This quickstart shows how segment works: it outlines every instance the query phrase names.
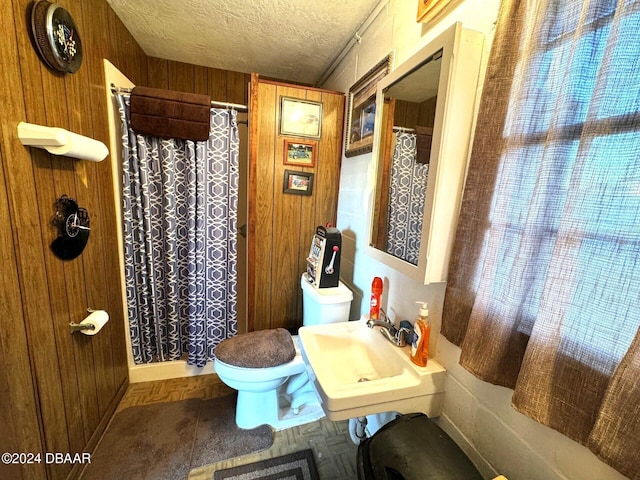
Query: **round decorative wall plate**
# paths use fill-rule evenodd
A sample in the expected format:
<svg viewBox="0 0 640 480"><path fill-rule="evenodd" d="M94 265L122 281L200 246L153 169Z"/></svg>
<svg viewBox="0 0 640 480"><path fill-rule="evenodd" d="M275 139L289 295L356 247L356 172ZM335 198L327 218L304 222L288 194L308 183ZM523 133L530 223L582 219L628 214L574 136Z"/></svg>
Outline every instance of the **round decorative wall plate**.
<svg viewBox="0 0 640 480"><path fill-rule="evenodd" d="M58 72L74 73L79 69L82 62L82 45L77 28L69 12L59 5L45 0L38 0L33 4L31 16L31 23L34 40L41 57L49 67Z"/></svg>

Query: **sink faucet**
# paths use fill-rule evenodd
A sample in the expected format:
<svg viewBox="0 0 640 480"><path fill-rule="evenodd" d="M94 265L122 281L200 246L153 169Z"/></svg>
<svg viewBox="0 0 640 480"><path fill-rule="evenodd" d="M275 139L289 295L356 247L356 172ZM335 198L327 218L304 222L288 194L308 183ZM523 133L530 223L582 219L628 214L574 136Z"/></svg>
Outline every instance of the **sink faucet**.
<svg viewBox="0 0 640 480"><path fill-rule="evenodd" d="M367 321L367 325L370 329L376 326L379 326L385 329L391 329L391 328L395 329L395 328L390 322L382 320L376 320L370 319Z"/></svg>
<svg viewBox="0 0 640 480"><path fill-rule="evenodd" d="M385 311L381 307L380 312L380 320L372 319L370 318L367 322L367 327L372 328L375 326L379 326L385 329L391 329L391 328L395 330L395 328L388 318Z"/></svg>
<svg viewBox="0 0 640 480"><path fill-rule="evenodd" d="M393 344L399 347L404 347L406 344L405 337L405 333L410 333L409 329L403 327L398 330L389 320L383 309L380 309L381 317L384 320L379 320L369 319L366 325L370 328L377 326L381 327L380 334Z"/></svg>

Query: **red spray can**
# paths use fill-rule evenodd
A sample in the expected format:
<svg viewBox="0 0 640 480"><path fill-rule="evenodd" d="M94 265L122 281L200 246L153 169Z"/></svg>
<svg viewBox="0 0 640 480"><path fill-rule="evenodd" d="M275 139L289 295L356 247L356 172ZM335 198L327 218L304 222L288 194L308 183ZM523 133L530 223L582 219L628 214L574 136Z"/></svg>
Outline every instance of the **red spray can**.
<svg viewBox="0 0 640 480"><path fill-rule="evenodd" d="M383 290L383 283L381 277L374 277L371 288L370 310L369 314L369 318L373 320L378 320L380 317L380 312L381 298Z"/></svg>

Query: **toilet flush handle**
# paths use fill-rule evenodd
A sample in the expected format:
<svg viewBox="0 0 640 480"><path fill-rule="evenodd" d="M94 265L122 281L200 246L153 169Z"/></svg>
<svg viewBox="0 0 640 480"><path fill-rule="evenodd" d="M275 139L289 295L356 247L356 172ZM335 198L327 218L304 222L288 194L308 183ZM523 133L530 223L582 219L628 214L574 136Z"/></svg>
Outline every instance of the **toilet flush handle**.
<svg viewBox="0 0 640 480"><path fill-rule="evenodd" d="M330 275L334 273L334 267L333 267L337 252L339 251L339 247L334 245L333 250L333 254L330 262L325 269L325 274Z"/></svg>

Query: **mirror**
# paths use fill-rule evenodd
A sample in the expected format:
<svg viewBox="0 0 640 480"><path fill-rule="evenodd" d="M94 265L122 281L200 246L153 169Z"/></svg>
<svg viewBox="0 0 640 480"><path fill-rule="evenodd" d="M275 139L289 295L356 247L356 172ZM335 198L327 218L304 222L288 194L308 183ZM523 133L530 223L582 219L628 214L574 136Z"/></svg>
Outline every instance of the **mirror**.
<svg viewBox="0 0 640 480"><path fill-rule="evenodd" d="M383 104L382 127L383 133L380 137L378 168L374 209L376 213L372 227L371 246L388 254L417 266L420 253L421 235L429 169L434 122L442 60L442 50L438 50L409 74L383 89Z"/></svg>
<svg viewBox="0 0 640 480"><path fill-rule="evenodd" d="M369 215L369 245L367 253L386 264L424 283L445 281L450 252L452 245L469 149L483 41L482 34L463 28L460 23L456 23L379 82L377 91L373 157L374 178Z"/></svg>

